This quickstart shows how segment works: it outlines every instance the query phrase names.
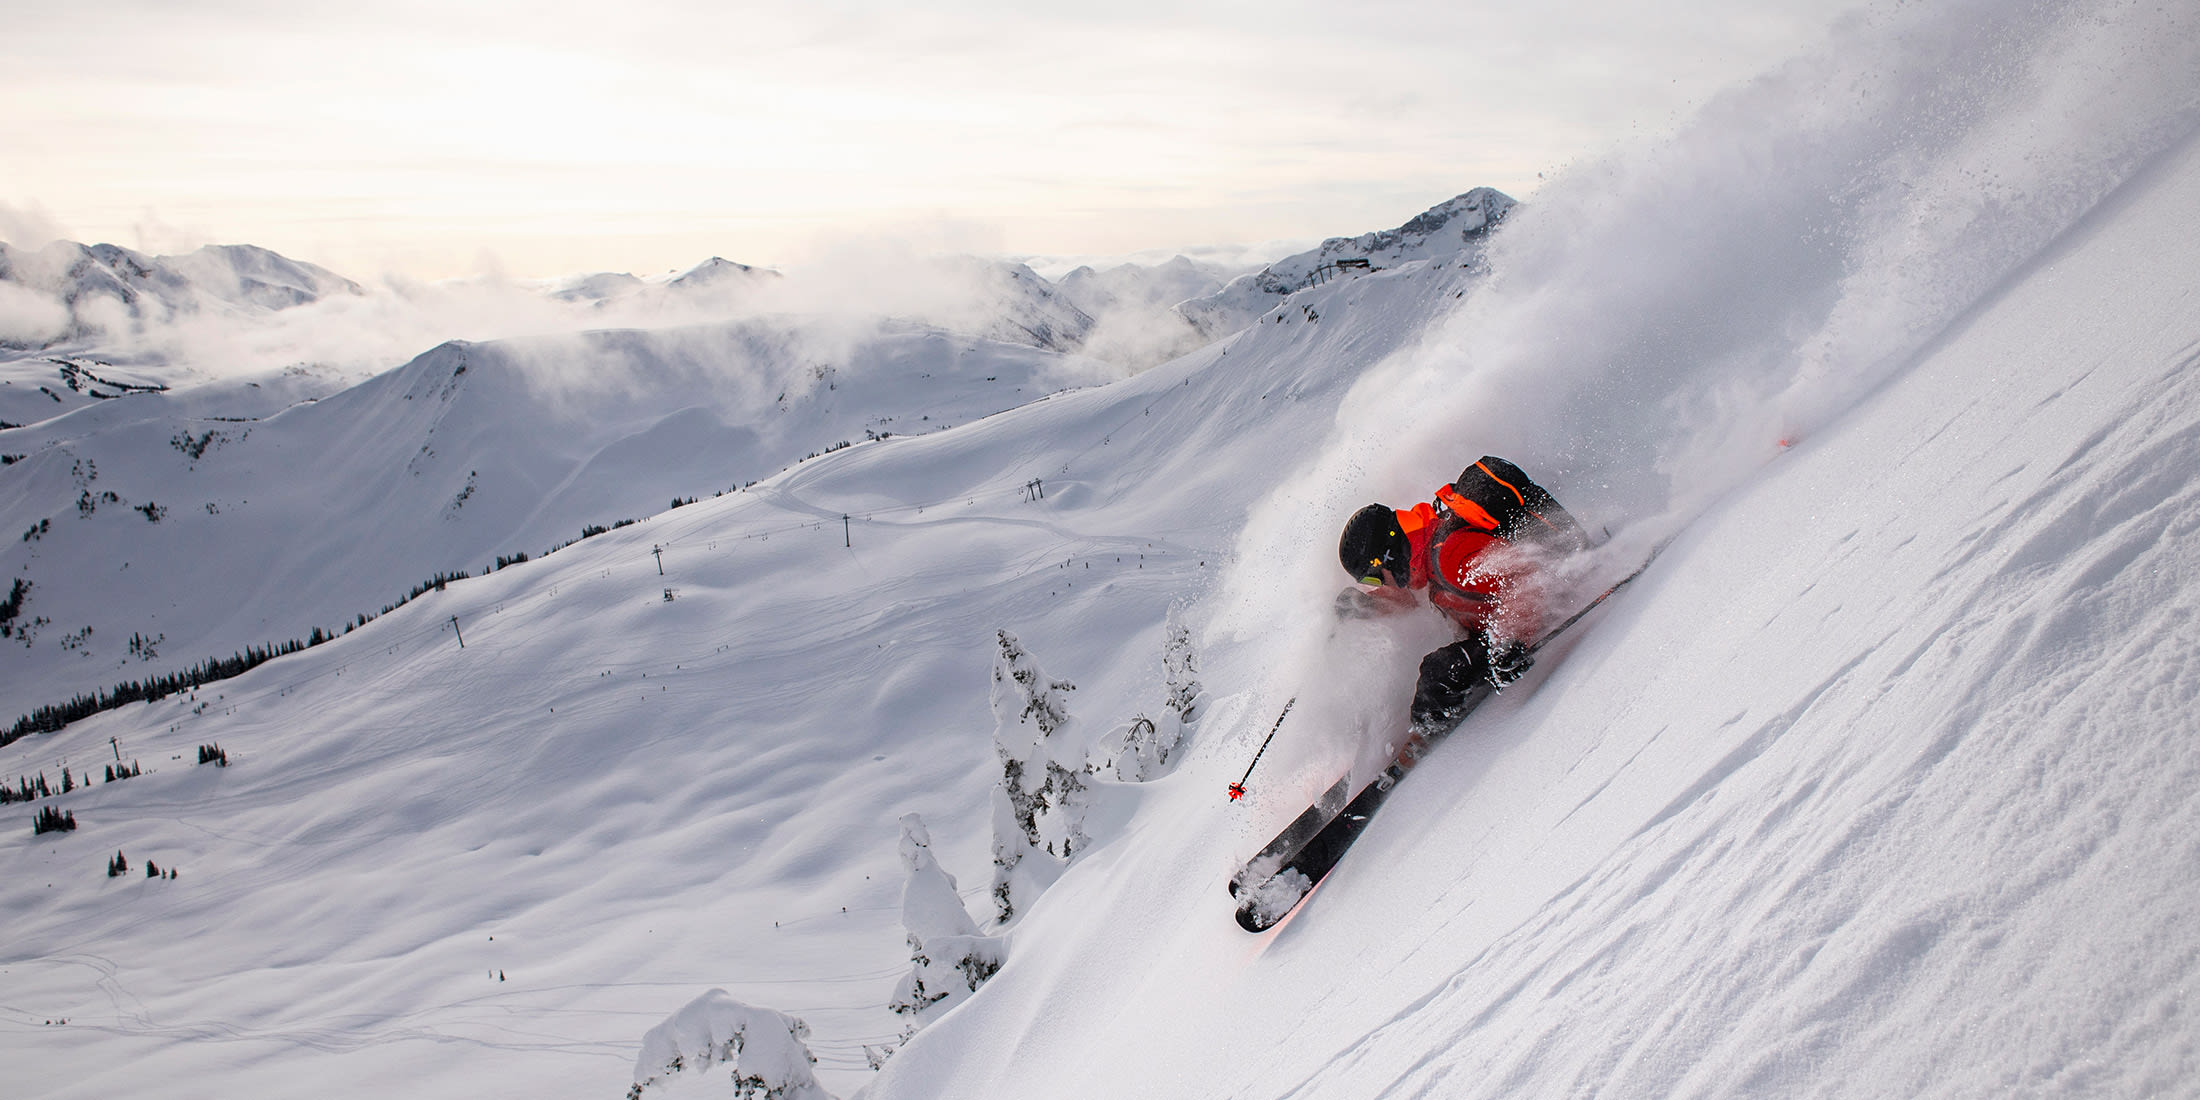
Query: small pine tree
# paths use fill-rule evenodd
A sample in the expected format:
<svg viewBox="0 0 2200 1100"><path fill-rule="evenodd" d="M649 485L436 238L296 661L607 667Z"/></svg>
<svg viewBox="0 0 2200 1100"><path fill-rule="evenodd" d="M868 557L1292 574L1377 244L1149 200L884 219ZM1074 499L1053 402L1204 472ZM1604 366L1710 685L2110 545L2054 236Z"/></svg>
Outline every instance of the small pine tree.
<svg viewBox="0 0 2200 1100"><path fill-rule="evenodd" d="M147 878L162 878L162 873L156 863L149 858L146 862L146 871L145 873Z"/></svg>
<svg viewBox="0 0 2200 1100"><path fill-rule="evenodd" d="M122 851L118 849L116 855L108 864L107 873L110 878L118 877L127 873L129 869L129 865Z"/></svg>
<svg viewBox="0 0 2200 1100"><path fill-rule="evenodd" d="M48 806L43 808L34 820L34 835L42 835L49 832L72 831L77 827L72 811L66 812L57 811L54 807Z"/></svg>

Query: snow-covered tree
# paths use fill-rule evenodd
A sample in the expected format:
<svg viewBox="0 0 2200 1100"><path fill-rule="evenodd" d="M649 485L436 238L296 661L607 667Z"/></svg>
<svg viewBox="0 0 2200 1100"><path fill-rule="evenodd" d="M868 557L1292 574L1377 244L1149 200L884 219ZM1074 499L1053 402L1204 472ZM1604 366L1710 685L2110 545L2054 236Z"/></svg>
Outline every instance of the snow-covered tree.
<svg viewBox="0 0 2200 1100"><path fill-rule="evenodd" d="M1178 738L1196 721L1203 687L1198 678L1197 664L1190 629L1176 620L1176 615L1173 609L1166 627L1163 659L1166 706L1176 721Z"/></svg>
<svg viewBox="0 0 2200 1100"><path fill-rule="evenodd" d="M912 1031L967 997L999 969L1006 957L1006 938L983 935L961 902L954 877L939 865L929 849L929 836L918 814L902 816L901 860L909 876L904 892L903 919L914 965L889 1002L889 1009L912 1018Z"/></svg>
<svg viewBox="0 0 2200 1100"><path fill-rule="evenodd" d="M1000 630L991 699L996 719L996 747L1003 765L1003 778L995 797L995 878L993 893L1001 922L1013 921L1054 881L1088 842L1082 823L1092 797L1086 779L1088 746L1079 738L1067 708L1066 694L1076 689L1072 682L1048 678L1011 633Z"/></svg>
<svg viewBox="0 0 2200 1100"><path fill-rule="evenodd" d="M816 1082L813 1070L815 1059L804 1041L810 1030L803 1021L773 1010L744 1004L720 989L712 989L645 1033L629 1098L639 1098L651 1086L668 1085L682 1075L700 1076L716 1064L730 1069L733 1096L741 1100L834 1100Z"/></svg>
<svg viewBox="0 0 2200 1100"><path fill-rule="evenodd" d="M1202 690L1198 677L1190 630L1175 621L1173 612L1166 628L1162 659L1165 695L1159 721L1141 714L1100 740L1093 770L1126 782L1146 782L1167 774L1177 751L1196 719Z"/></svg>

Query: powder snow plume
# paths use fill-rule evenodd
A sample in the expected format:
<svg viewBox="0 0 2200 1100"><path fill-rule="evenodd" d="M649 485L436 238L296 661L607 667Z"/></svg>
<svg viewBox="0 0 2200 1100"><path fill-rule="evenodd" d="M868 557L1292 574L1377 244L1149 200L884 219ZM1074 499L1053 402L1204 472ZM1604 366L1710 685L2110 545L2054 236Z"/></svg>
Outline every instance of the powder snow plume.
<svg viewBox="0 0 2200 1100"><path fill-rule="evenodd" d="M1370 371L1345 402L1332 438L1305 474L1256 511L1239 557L1262 563L1262 579L1234 577L1222 625L1258 628L1277 562L1297 563L1300 597L1313 601L1339 583L1326 546L1345 515L1372 499L1409 505L1483 452L1515 458L1594 529L1641 529L1628 547L1671 529L1900 371L2012 272L2037 256L2121 183L2200 124L2200 8L2111 0L2011 4L1976 2L1880 9L1846 19L1826 48L1719 96L1673 135L1583 166L1540 190L1493 240L1490 279L1419 345Z"/></svg>

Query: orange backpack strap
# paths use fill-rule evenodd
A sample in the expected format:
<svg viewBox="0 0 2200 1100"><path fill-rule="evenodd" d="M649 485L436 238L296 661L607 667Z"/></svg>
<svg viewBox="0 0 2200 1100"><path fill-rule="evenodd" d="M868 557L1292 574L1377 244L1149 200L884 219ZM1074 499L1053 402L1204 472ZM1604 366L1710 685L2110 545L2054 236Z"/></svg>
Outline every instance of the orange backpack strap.
<svg viewBox="0 0 2200 1100"><path fill-rule="evenodd" d="M1437 489L1435 496L1451 513L1468 526L1487 532L1496 532L1500 527L1499 520L1479 504L1459 493L1454 485L1448 484Z"/></svg>
<svg viewBox="0 0 2200 1100"><path fill-rule="evenodd" d="M1520 476L1517 468L1489 456L1485 457L1474 464L1474 468L1481 470L1485 475L1509 492L1518 503L1524 507L1530 507L1528 497L1519 486L1499 475L1491 466L1494 461L1506 466L1507 472ZM1520 477L1521 481L1535 488L1525 477Z"/></svg>
<svg viewBox="0 0 2200 1100"><path fill-rule="evenodd" d="M1585 532L1545 489L1533 482L1517 465L1496 456L1485 456L1463 470L1457 482L1449 487L1453 494L1479 509L1480 516L1493 521L1484 529L1493 530L1508 539L1529 538L1563 549L1578 549L1589 544ZM1474 513L1444 497L1448 506L1471 525L1481 522Z"/></svg>

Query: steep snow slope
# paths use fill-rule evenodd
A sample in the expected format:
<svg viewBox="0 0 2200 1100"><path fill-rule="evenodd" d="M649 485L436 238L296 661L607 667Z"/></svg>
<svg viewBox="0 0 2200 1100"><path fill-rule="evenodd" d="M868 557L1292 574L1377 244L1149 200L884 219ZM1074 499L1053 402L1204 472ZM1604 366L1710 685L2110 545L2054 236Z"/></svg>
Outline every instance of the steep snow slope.
<svg viewBox="0 0 2200 1100"><path fill-rule="evenodd" d="M898 816L923 813L940 853L982 891L996 767L987 697L994 630L1014 629L1041 660L1080 683L1091 736L1159 706L1160 627L1169 609L1206 589L1249 501L1275 485L1276 458L1318 440L1351 378L1399 349L1465 287L1465 271L1426 266L1314 291L1311 322L1295 308L1233 341L1119 384L1065 393L954 430L855 445L723 498L711 498L425 597L350 634L186 698L130 707L0 749L0 775L79 773L120 751L146 774L54 797L81 828L32 839L28 825L0 834L0 877L34 887L3 893L0 1017L29 1095L182 1095L212 1080L244 1092L350 1095L617 1095L626 1089L644 1031L710 987L808 1019L828 1086L844 1095L868 1079L862 1046L892 1043L902 1023L884 1008L909 959L899 926ZM441 350L386 383L438 409L463 351L470 365L449 400L486 393L479 347ZM175 881L104 877L114 850L181 871ZM381 433L362 394L356 416L330 424L364 446ZM231 766L193 767L196 747L219 742ZM372 542L344 560L375 569Z"/></svg>
<svg viewBox="0 0 2200 1100"><path fill-rule="evenodd" d="M2184 546L2200 529L2200 267L2200 149L2191 140L1984 306L1898 381L1710 510L1629 595L1416 772L1342 867L1279 932L1254 940L1227 920L1229 866L1303 800L1308 785L1282 774L1247 808L1219 794L1257 742L1267 710L1253 711L1156 794L1130 839L1063 879L1018 932L1018 956L983 992L899 1054L872 1096L1828 1096L2176 1094L2200 1072L2200 1044L2181 1018L2200 943L2187 918L2200 865L2200 759L2189 739L2200 694L2200 570Z"/></svg>
<svg viewBox="0 0 2200 1100"><path fill-rule="evenodd" d="M1370 372L1311 472L1263 508L1221 593L1209 677L1244 693L1217 703L1192 761L1150 790L1126 837L1071 870L1016 931L1015 957L987 987L903 1048L867 1097L2174 1095L2200 1074L2200 1045L2184 1019L2200 941L2186 917L2200 860L2192 731L2200 576L2183 545L2200 525L2200 213L2200 30L2191 11L2061 4L2010 15L1958 4L1857 27L1832 58L1802 63L1719 103L1671 144L1585 172L1587 181L1522 211L1492 250L1492 283L1422 352ZM1319 743L1375 734L1402 703L1396 672L1427 640L1358 627L1275 638L1275 604L1312 609L1337 576L1310 516L1393 495L1483 446L1520 457L1629 545L1686 521L1658 567L1417 770L1339 871L1276 933L1248 938L1227 920L1229 871L1353 756ZM1298 766L1272 768L1280 737L1247 804L1222 799L1290 693Z"/></svg>

